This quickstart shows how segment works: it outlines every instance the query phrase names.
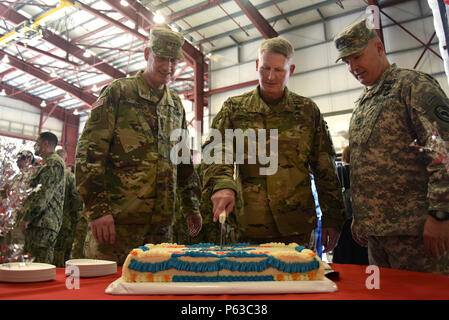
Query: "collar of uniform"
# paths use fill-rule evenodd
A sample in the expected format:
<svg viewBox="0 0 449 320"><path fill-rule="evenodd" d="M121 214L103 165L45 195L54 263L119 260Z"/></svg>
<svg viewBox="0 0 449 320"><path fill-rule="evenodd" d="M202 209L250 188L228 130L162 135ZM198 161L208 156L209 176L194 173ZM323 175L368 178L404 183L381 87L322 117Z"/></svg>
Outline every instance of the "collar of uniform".
<svg viewBox="0 0 449 320"><path fill-rule="evenodd" d="M397 69L397 65L394 63L391 65L384 71L375 84L370 87L365 87L364 91L359 99L360 102L367 98L368 98L376 94L381 89L382 89L384 84L390 80L392 80L394 71Z"/></svg>
<svg viewBox="0 0 449 320"><path fill-rule="evenodd" d="M271 107L264 101L260 95L260 84L253 91L250 103L248 103L246 107L247 111L253 112L264 113L268 113L274 109ZM278 103L275 107L278 112L278 107L283 108L287 107L291 105L291 99L288 88L285 86L283 97Z"/></svg>
<svg viewBox="0 0 449 320"><path fill-rule="evenodd" d="M152 101L152 97L150 93L151 92L151 88L143 77L143 70L140 70L135 76L138 81L138 93L140 97L146 100L151 101ZM174 103L169 89L167 85L164 85L164 92L163 96L160 100L160 102L164 102L164 104L168 104L169 105L174 106Z"/></svg>
<svg viewBox="0 0 449 320"><path fill-rule="evenodd" d="M56 152L51 152L44 157L42 157L44 161L44 164L46 162L48 158L49 158L54 154L56 154Z"/></svg>

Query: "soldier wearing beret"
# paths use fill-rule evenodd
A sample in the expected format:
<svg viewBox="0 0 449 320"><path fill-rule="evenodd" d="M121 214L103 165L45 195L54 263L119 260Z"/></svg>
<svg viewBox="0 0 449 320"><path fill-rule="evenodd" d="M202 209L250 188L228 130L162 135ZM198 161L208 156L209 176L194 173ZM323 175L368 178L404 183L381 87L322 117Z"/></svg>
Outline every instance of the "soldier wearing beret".
<svg viewBox="0 0 449 320"><path fill-rule="evenodd" d="M78 143L76 157L76 183L85 205L83 214L90 222L90 229L87 234L84 250L85 257L112 260L122 264L130 250L135 247L147 243L171 242L172 238L171 230L174 218L175 199L179 193L191 235L198 234L202 221L199 211L199 200L200 193L197 176L192 165L183 164L177 165L171 162L170 151L178 141L170 141L170 133L176 129L187 129L185 114L180 98L176 93L168 89L167 84L174 73L178 61L184 58L181 50L184 40L181 34L161 27L151 29L149 43L143 52L147 64L146 69L140 71L134 76L114 81L102 92L97 101L92 107L91 113Z"/></svg>
<svg viewBox="0 0 449 320"><path fill-rule="evenodd" d="M286 85L295 68L292 62L294 53L292 45L285 39L279 37L263 41L260 45L256 67L258 74L259 84L254 90L228 99L213 120L212 127L225 135L226 130L267 130L266 139L257 143L266 145L266 150L270 150L270 130L277 131L277 140L278 150L272 150L277 155L274 171L263 173L263 165L259 162L252 164L249 160L248 146L245 146L244 163L231 164L219 163L204 164L203 201L210 199L209 203L212 208L215 222L224 210L236 227L236 233L240 241L255 243L272 242L296 243L308 246L312 230L317 227L317 216L311 185L310 170L314 174L322 211L323 241L326 246L325 252L332 250L338 241L339 231L345 220L344 207L334 161L335 152L326 123L316 104L310 99L289 91ZM213 141L211 136L203 147L203 153ZM225 145L222 153L230 152Z"/></svg>
<svg viewBox="0 0 449 320"><path fill-rule="evenodd" d="M39 135L35 145L35 154L43 158L44 164L30 177L29 186L34 189L23 202L23 215L20 223L24 231L25 239L24 252L30 254L38 262L52 264L56 239L62 225L63 209L65 186L65 165L63 161L54 151L58 141L57 137L52 132L44 132Z"/></svg>
<svg viewBox="0 0 449 320"><path fill-rule="evenodd" d="M444 145L449 140L449 100L436 80L429 75L422 72L400 68L388 61L383 44L374 29L370 28L365 19L347 27L335 37L335 44L339 54L337 60L342 59L351 73L365 88L357 102L350 121L349 138L351 154L351 165L350 180L352 192L352 206L354 217L352 229L354 239L368 247L370 264L393 268L425 272L449 273L449 174L435 149L424 152L413 146L413 142L424 147L431 147L438 140Z"/></svg>

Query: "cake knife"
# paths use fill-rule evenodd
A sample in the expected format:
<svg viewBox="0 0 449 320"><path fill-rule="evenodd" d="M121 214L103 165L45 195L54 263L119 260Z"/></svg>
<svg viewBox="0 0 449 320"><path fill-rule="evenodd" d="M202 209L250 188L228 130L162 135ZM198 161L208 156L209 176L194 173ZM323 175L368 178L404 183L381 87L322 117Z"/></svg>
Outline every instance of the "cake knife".
<svg viewBox="0 0 449 320"><path fill-rule="evenodd" d="M224 224L226 220L226 211L224 211L219 215L220 229L220 247L224 246L223 245L223 240L225 227Z"/></svg>

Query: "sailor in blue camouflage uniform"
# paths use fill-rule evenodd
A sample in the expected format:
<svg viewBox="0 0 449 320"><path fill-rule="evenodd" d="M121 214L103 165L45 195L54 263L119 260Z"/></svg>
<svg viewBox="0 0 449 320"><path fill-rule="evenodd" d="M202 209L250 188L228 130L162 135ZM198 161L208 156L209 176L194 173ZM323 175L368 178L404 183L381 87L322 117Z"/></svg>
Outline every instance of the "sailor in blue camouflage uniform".
<svg viewBox="0 0 449 320"><path fill-rule="evenodd" d="M171 242L176 199L178 195L192 236L196 235L201 228L202 219L199 210L199 202L200 196L199 181L192 164L175 164L170 157L170 153L179 141L171 141L170 136L173 131L181 129L187 130L185 111L178 95L167 87L167 83L174 74L178 60L184 59L181 48L184 42L182 34L161 27L151 28L149 43L143 52L147 64L146 69L140 71L134 76L114 81L104 90L93 107L78 144L76 158L76 183L85 205L83 214L88 220L90 227L85 240L84 255L89 258L113 260L122 265L130 250L146 243Z"/></svg>
<svg viewBox="0 0 449 320"><path fill-rule="evenodd" d="M357 102L350 123L349 135L351 164L350 181L352 192L352 206L354 217L352 229L354 239L362 245L368 243L369 259L370 263L378 266L416 271L449 274L449 174L435 149L431 152L421 152L419 148L413 147L414 141L421 146L432 146L437 137L446 147L449 136L449 100L436 80L426 73L400 68L388 61L383 44L375 30L370 27L366 19L350 25L335 37L335 44L339 54L337 59L346 63L350 72L365 88Z"/></svg>
<svg viewBox="0 0 449 320"><path fill-rule="evenodd" d="M47 263L52 264L56 240L62 224L65 184L65 165L63 161L54 151L58 141L57 137L52 132L43 132L39 136L35 145L35 154L43 158L44 163L31 178L29 184L33 190L23 202L23 215L20 224L24 229L25 239L24 252L31 255L35 262Z"/></svg>

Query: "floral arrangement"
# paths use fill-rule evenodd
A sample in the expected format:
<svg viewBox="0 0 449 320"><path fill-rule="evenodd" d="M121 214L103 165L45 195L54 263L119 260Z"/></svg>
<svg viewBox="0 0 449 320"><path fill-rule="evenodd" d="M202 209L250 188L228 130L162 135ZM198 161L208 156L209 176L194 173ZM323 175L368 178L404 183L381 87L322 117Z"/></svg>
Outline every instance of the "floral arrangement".
<svg viewBox="0 0 449 320"><path fill-rule="evenodd" d="M14 229L19 228L18 224L22 208L22 203L33 190L29 188L28 183L30 176L34 171L29 168L20 172L16 172L13 165L16 161L19 147L13 143L0 141L0 201L0 263L13 262L32 262L30 255L23 253L23 244L19 243L15 243L12 233Z"/></svg>
<svg viewBox="0 0 449 320"><path fill-rule="evenodd" d="M409 146L418 148L420 152L428 152L433 155L434 160L434 164L443 164L447 172L449 173L449 161L448 142L444 141L439 134L437 128L435 122L432 126L431 138L429 142L424 146L419 145L416 139Z"/></svg>

